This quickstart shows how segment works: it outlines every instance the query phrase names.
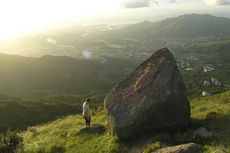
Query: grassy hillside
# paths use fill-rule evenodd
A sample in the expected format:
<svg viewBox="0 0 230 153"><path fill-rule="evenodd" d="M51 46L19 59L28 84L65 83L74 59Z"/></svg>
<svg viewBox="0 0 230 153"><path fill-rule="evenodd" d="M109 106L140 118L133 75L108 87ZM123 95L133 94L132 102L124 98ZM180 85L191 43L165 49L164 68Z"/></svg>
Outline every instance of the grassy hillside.
<svg viewBox="0 0 230 153"><path fill-rule="evenodd" d="M104 96L116 82L118 82L134 68L137 63L141 63L153 53L153 50L141 58L139 56L139 61L134 58L123 58L119 59L115 58L107 58L77 59L64 56L46 56L39 58L35 58L0 54L0 121L0 131L4 131L9 128L18 129L25 129L26 127L46 122L57 118L61 116L69 115L75 113L79 113L83 101L85 97L93 97L99 105L103 100ZM230 51L229 39L217 40L201 42L187 43L184 46L172 48L174 52L181 72L190 94L192 98L201 96L202 91L206 91L214 94L222 92L230 88L230 66L229 62L230 58ZM211 82L212 77L218 79L221 83L220 87L212 84L204 87L203 83L205 80ZM205 73L203 67L210 64L215 70L210 72ZM187 71L186 68L192 68L193 70ZM22 99L13 97L24 97Z"/></svg>
<svg viewBox="0 0 230 153"><path fill-rule="evenodd" d="M27 128L29 129L21 134L24 140L24 144L25 152L34 153L64 153L62 152L71 153L112 153L116 152L123 153L136 153L143 152L148 153L155 148L174 145L183 143L194 142L204 145L204 152L208 153L217 149L222 149L230 151L230 101L230 91L210 97L196 99L191 102L192 114L192 123L190 128L177 133L170 133L166 132L160 133L153 133L127 141L120 141L113 137L109 136L107 131L103 133L79 133L79 131L84 125L82 117L79 115L73 115L43 125ZM193 136L193 131L202 126L203 126L214 133L214 137L210 139L200 139ZM94 110L93 120L93 124L100 124L105 126L105 117L102 109ZM216 116L211 118L207 119L208 115L213 112L217 113Z"/></svg>
<svg viewBox="0 0 230 153"><path fill-rule="evenodd" d="M86 97L92 97L96 105L103 100L105 91L106 92L117 82L129 72L133 66L133 63L127 60L114 58L81 59L77 59L64 56L44 56L40 58L35 58L10 55L0 54L0 121L0 132L5 131L9 128L14 129L24 129L29 126L39 124L53 120L59 117L69 115L75 113L80 113L82 103Z"/></svg>
<svg viewBox="0 0 230 153"><path fill-rule="evenodd" d="M6 95L0 95L0 133L6 131L10 128L11 129L25 130L29 126L31 126L47 122L65 116L73 114L81 114L82 103L84 102L85 96L75 95L52 95L44 97L36 98L23 99L19 98L13 98ZM88 95L93 99L93 103L90 107L94 108L98 107L106 94L97 94L95 95Z"/></svg>
<svg viewBox="0 0 230 153"><path fill-rule="evenodd" d="M25 146L25 151L33 153L42 152L40 153L47 152L51 152L56 148L60 148L56 150L64 150L67 152L77 152L81 153L86 152L92 153L99 152L105 152L105 153L114 151L118 149L120 145L116 142L116 138L111 138L107 133L99 134L77 134L78 132L84 125L82 116L77 115L75 116L69 116L65 118L57 120L53 122L43 125L29 128L23 135ZM99 111L93 118L93 124L98 123L105 124L105 119L104 115L102 111Z"/></svg>

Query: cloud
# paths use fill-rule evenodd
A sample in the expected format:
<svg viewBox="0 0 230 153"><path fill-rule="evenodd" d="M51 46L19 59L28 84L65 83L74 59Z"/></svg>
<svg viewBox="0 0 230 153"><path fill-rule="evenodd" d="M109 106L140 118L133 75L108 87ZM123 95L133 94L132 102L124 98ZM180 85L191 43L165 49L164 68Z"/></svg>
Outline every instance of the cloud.
<svg viewBox="0 0 230 153"><path fill-rule="evenodd" d="M230 5L230 0L204 0L207 4L212 6L223 5Z"/></svg>
<svg viewBox="0 0 230 153"><path fill-rule="evenodd" d="M56 40L54 38L48 37L47 36L46 41L47 43L54 44L54 45L57 44Z"/></svg>
<svg viewBox="0 0 230 153"><path fill-rule="evenodd" d="M92 52L86 50L82 52L83 57L84 57L88 59L92 58Z"/></svg>
<svg viewBox="0 0 230 153"><path fill-rule="evenodd" d="M180 1L178 0L169 0L170 5L171 4L174 3L178 3Z"/></svg>
<svg viewBox="0 0 230 153"><path fill-rule="evenodd" d="M127 0L127 1L123 3L123 7L126 8L138 8L149 7L153 5L154 3L155 5L159 3L158 2L157 0Z"/></svg>

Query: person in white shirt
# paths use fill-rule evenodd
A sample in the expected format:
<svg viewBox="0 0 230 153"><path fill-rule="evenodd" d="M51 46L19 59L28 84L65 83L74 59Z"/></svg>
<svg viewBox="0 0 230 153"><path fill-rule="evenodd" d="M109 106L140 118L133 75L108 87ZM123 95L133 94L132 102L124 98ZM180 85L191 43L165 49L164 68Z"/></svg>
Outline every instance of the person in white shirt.
<svg viewBox="0 0 230 153"><path fill-rule="evenodd" d="M86 126L90 126L91 118L91 114L90 110L89 103L91 99L89 98L88 97L84 103L83 104L83 108L82 106L83 110L82 114L85 120L85 124Z"/></svg>

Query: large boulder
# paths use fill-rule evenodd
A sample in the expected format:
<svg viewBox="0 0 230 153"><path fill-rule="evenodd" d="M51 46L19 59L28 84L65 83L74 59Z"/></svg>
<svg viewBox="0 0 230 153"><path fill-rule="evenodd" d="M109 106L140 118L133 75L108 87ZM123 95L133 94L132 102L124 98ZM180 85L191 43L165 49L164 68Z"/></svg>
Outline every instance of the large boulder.
<svg viewBox="0 0 230 153"><path fill-rule="evenodd" d="M190 104L187 98L187 92L181 75L177 67L177 65L172 53L167 49L165 48L158 51L136 69L128 76L114 87L107 95L104 102L109 130L112 135L116 135L120 138L127 138L156 130L162 129L177 130L185 127L189 124L190 118Z"/></svg>

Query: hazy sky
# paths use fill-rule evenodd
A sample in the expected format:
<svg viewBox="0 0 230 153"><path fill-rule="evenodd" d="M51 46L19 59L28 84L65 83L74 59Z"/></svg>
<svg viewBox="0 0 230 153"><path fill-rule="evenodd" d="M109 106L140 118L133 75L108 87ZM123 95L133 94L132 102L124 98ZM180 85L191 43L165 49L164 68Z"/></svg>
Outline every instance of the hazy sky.
<svg viewBox="0 0 230 153"><path fill-rule="evenodd" d="M218 16L223 16L230 17L230 0L0 0L0 18L1 22L0 27L0 38L3 38L24 33L29 31L33 31L45 26L56 23L63 24L73 23L82 24L114 23L124 23L139 22L145 20L153 21L173 16L190 13L206 13Z"/></svg>

